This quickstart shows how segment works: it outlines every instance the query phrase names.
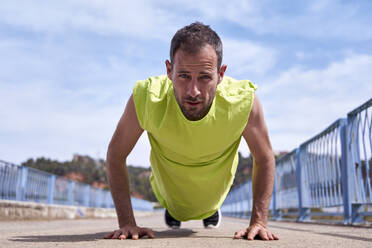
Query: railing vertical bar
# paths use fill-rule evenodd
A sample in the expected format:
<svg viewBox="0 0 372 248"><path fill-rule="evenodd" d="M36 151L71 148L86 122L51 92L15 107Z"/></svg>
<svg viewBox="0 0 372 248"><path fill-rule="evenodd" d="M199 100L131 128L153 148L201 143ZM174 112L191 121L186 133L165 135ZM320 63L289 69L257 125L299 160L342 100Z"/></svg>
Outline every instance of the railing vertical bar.
<svg viewBox="0 0 372 248"><path fill-rule="evenodd" d="M362 141L363 139L363 150L365 162L365 175L366 173L365 182L365 203L367 200L368 193L370 198L371 193L371 186L369 178L369 164L366 145L365 139L366 135L365 136L366 131L366 127L368 123L368 111L365 111L365 114L363 126L363 130L362 132L363 136Z"/></svg>
<svg viewBox="0 0 372 248"><path fill-rule="evenodd" d="M49 204L53 204L54 195L55 181L56 178L55 175L50 175L48 189L48 196L47 203Z"/></svg>
<svg viewBox="0 0 372 248"><path fill-rule="evenodd" d="M342 177L343 198L344 216L344 224L351 224L352 208L350 194L351 183L352 181L352 177L350 177L350 167L347 162L348 158L347 153L347 128L346 121L343 121L340 129L341 147L341 155Z"/></svg>

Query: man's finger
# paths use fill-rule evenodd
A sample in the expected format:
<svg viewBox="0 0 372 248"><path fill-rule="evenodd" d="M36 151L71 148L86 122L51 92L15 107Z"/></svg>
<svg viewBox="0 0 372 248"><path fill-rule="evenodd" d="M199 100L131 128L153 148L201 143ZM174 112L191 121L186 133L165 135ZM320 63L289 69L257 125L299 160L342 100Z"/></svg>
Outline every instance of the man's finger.
<svg viewBox="0 0 372 248"><path fill-rule="evenodd" d="M118 239L121 234L122 234L121 230L117 230L115 231L114 232L114 233L112 237L112 239Z"/></svg>
<svg viewBox="0 0 372 248"><path fill-rule="evenodd" d="M279 240L279 237L277 235L273 234L272 234L275 240Z"/></svg>
<svg viewBox="0 0 372 248"><path fill-rule="evenodd" d="M249 240L254 240L254 238L258 232L260 230L256 227L253 228L248 231L247 238Z"/></svg>
<svg viewBox="0 0 372 248"><path fill-rule="evenodd" d="M238 239L243 237L246 236L247 232L247 230L243 229L245 230L242 230L235 232L234 239Z"/></svg>
<svg viewBox="0 0 372 248"><path fill-rule="evenodd" d="M150 228L147 233L148 233L149 238L154 238L154 234L152 230Z"/></svg>
<svg viewBox="0 0 372 248"><path fill-rule="evenodd" d="M269 240L269 238L266 231L264 229L260 229L259 232L258 231L260 237L264 240Z"/></svg>
<svg viewBox="0 0 372 248"><path fill-rule="evenodd" d="M132 229L131 227L128 231L128 233L127 237L132 236L130 237L134 240L137 240L139 237L138 232L140 229L141 228L134 227Z"/></svg>
<svg viewBox="0 0 372 248"><path fill-rule="evenodd" d="M120 234L118 238L119 239L123 240L128 238L129 236L128 230L126 229L122 230L120 230Z"/></svg>
<svg viewBox="0 0 372 248"><path fill-rule="evenodd" d="M140 237L147 235L149 238L154 238L154 234L152 230L148 228L141 228L140 233Z"/></svg>
<svg viewBox="0 0 372 248"><path fill-rule="evenodd" d="M132 231L131 235L133 240L138 240L139 236L137 231Z"/></svg>
<svg viewBox="0 0 372 248"><path fill-rule="evenodd" d="M152 230L148 228L132 228L129 230L126 229L128 228L122 228L124 229L115 230L115 231L105 235L104 238L107 239L126 239L131 238L134 240L136 240L143 236L147 235L150 238L154 238L154 234Z"/></svg>
<svg viewBox="0 0 372 248"><path fill-rule="evenodd" d="M274 240L273 234L271 232L267 232L267 237L268 235L269 240Z"/></svg>
<svg viewBox="0 0 372 248"><path fill-rule="evenodd" d="M109 239L113 236L114 232L113 232L106 234L104 237L104 239Z"/></svg>

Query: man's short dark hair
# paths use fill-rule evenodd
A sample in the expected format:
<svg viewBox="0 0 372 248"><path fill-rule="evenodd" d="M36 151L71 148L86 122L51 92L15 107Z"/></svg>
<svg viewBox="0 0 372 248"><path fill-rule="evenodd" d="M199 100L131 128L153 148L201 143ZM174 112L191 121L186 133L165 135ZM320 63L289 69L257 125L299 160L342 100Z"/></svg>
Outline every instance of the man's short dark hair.
<svg viewBox="0 0 372 248"><path fill-rule="evenodd" d="M218 58L217 64L219 69L221 67L223 54L223 49L221 40L217 33L208 26L200 22L196 22L184 27L176 32L172 39L171 43L170 52L170 58L172 65L174 60L174 56L176 52L179 48L186 52L193 54L197 53L203 47L208 44L212 46L215 50Z"/></svg>

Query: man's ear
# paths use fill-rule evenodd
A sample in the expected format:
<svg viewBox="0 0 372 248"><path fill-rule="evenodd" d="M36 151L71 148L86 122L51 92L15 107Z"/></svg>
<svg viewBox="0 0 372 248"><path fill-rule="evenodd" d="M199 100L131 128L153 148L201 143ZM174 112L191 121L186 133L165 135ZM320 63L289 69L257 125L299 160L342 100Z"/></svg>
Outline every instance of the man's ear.
<svg viewBox="0 0 372 248"><path fill-rule="evenodd" d="M172 65L170 61L168 60L165 61L166 67L167 75L170 80L172 80Z"/></svg>
<svg viewBox="0 0 372 248"><path fill-rule="evenodd" d="M227 68L227 66L228 65L224 64L220 67L219 73L218 71L219 77L218 85L221 81L222 82L225 72Z"/></svg>

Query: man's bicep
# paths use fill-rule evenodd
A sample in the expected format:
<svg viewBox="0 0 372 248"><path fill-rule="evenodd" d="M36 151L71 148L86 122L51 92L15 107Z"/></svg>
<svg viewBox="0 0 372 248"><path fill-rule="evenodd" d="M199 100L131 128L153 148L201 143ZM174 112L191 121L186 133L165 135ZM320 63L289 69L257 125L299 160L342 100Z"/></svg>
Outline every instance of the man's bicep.
<svg viewBox="0 0 372 248"><path fill-rule="evenodd" d="M122 159L126 158L132 150L134 146L143 132L144 131L141 127L138 120L132 94L126 105L125 110L119 121L110 143L108 151L108 157L111 156L118 157Z"/></svg>
<svg viewBox="0 0 372 248"><path fill-rule="evenodd" d="M266 124L264 118L263 110L260 101L256 95L254 101L252 108L247 124L243 132L243 136L246 141L249 148L252 154L256 161L266 160L273 155L270 141Z"/></svg>

